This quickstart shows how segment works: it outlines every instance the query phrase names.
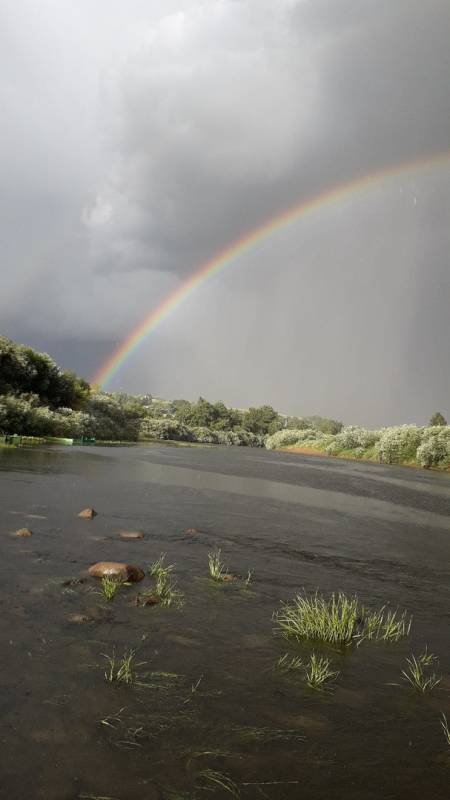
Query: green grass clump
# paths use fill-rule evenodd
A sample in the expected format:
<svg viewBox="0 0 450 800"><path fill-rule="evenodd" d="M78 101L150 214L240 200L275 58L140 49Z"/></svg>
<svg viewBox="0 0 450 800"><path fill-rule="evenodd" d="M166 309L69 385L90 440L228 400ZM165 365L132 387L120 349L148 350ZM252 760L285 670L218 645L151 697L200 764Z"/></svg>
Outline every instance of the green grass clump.
<svg viewBox="0 0 450 800"><path fill-rule="evenodd" d="M383 607L378 611L367 612L356 596L348 597L343 593L333 594L328 599L316 592L314 595L298 594L291 603L284 604L281 610L275 615L275 619L284 636L298 640L314 640L339 646L348 645L355 641L361 642L365 639L373 639L394 642L408 635L411 627L411 618L406 616L406 612L399 614L398 610L391 611Z"/></svg>
<svg viewBox="0 0 450 800"><path fill-rule="evenodd" d="M151 565L149 570L155 581L154 589L152 593L157 599L160 605L168 607L172 605L180 607L184 604L184 594L176 588L176 582L173 577L174 564L164 565L165 554L163 552L158 560Z"/></svg>
<svg viewBox="0 0 450 800"><path fill-rule="evenodd" d="M284 672L296 671L304 667L302 659L298 656L294 656L290 657L288 653L284 653L278 660L276 664L277 669L279 669Z"/></svg>
<svg viewBox="0 0 450 800"><path fill-rule="evenodd" d="M114 649L112 655L102 654L109 664L104 674L105 680L110 683L117 682L121 682L129 685L134 683L136 679L136 667L141 666L144 662L135 663L135 659L136 651L131 649L125 651L121 659L116 658L115 650Z"/></svg>
<svg viewBox="0 0 450 800"><path fill-rule="evenodd" d="M315 689L321 689L325 683L335 678L339 675L339 671L334 671L330 668L331 664L330 660L321 656L317 656L313 652L305 669L305 678L309 687Z"/></svg>
<svg viewBox="0 0 450 800"><path fill-rule="evenodd" d="M427 674L425 670L434 662L435 658L432 654L430 662L430 655L426 652L417 658L413 655L406 659L408 665L406 670L402 670L402 674L407 682L418 692L423 693L430 691L441 681L441 677L437 677L435 673Z"/></svg>
<svg viewBox="0 0 450 800"><path fill-rule="evenodd" d="M297 595L292 604L285 604L275 618L284 636L299 640L308 639L342 645L349 645L354 638L360 616L359 600L355 597L348 598L344 593L334 594L327 600L316 592L313 596Z"/></svg>
<svg viewBox="0 0 450 800"><path fill-rule="evenodd" d="M217 550L208 554L208 562L209 574L212 580L218 582L222 582L227 581L228 571L225 565L221 559L221 549L217 549Z"/></svg>
<svg viewBox="0 0 450 800"><path fill-rule="evenodd" d="M367 639L381 640L391 642L395 642L409 635L412 622L412 618L407 616L405 611L400 615L398 610L392 611L383 607L378 611L368 613L363 620L363 630L360 636L360 641Z"/></svg>
<svg viewBox="0 0 450 800"><path fill-rule="evenodd" d="M103 575L101 580L101 584L102 592L105 598L108 602L112 601L119 589L124 583L123 579L121 577L113 576Z"/></svg>

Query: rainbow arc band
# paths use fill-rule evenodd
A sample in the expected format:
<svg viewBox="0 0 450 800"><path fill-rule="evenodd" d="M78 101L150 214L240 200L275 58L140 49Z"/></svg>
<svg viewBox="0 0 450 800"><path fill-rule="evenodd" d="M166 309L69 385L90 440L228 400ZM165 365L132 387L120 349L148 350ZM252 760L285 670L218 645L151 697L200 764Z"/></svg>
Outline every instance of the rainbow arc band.
<svg viewBox="0 0 450 800"><path fill-rule="evenodd" d="M424 171L439 166L444 166L450 162L450 150L429 156L385 167L376 172L358 176L349 181L338 184L294 205L259 225L204 263L175 290L170 293L166 298L141 321L108 358L93 377L92 384L104 387L116 374L122 366L153 331L164 320L201 284L237 259L262 240L273 233L303 216L325 206L335 203L351 194L369 190L389 180L410 172Z"/></svg>

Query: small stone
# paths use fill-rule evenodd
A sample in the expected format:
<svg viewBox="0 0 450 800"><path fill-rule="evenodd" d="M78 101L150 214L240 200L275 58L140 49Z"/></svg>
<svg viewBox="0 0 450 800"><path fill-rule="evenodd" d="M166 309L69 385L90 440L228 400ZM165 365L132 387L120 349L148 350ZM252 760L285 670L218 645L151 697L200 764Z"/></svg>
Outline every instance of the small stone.
<svg viewBox="0 0 450 800"><path fill-rule="evenodd" d="M142 532L138 531L123 531L119 533L119 537L123 540L139 540L144 538L144 534Z"/></svg>
<svg viewBox="0 0 450 800"><path fill-rule="evenodd" d="M78 613L74 613L76 614L73 614L68 617L68 621L77 624L84 624L90 621L88 616Z"/></svg>
<svg viewBox="0 0 450 800"><path fill-rule="evenodd" d="M146 574L138 567L120 562L98 562L89 568L89 574L93 577L97 577L101 578L105 576L112 577L118 577L125 581L133 582L137 582L143 579Z"/></svg>
<svg viewBox="0 0 450 800"><path fill-rule="evenodd" d="M28 528L20 528L22 529L18 529L15 533L16 536L21 537L30 537L33 535L32 531Z"/></svg>
<svg viewBox="0 0 450 800"><path fill-rule="evenodd" d="M91 519L98 514L97 513L93 508L87 508L78 513L78 517L83 518Z"/></svg>

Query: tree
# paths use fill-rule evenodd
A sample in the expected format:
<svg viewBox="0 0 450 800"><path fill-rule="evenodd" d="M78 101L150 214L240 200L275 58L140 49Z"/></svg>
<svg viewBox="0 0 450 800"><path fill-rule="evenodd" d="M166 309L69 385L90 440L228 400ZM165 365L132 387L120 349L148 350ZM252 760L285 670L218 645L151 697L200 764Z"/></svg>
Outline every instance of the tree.
<svg viewBox="0 0 450 800"><path fill-rule="evenodd" d="M445 426L447 425L447 421L443 415L439 412L435 412L431 417L429 422L429 426Z"/></svg>
<svg viewBox="0 0 450 800"><path fill-rule="evenodd" d="M283 420L277 412L269 405L264 405L259 407L251 407L243 414L243 428L246 430L256 434L272 434L283 427Z"/></svg>

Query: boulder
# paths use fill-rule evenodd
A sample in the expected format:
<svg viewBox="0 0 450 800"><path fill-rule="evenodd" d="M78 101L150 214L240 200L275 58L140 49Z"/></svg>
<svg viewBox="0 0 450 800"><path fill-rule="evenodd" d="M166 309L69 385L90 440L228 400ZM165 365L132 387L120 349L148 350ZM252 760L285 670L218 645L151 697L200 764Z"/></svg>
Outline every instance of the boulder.
<svg viewBox="0 0 450 800"><path fill-rule="evenodd" d="M21 537L30 537L33 535L32 531L28 528L20 528L22 529L18 529L15 533L16 536Z"/></svg>
<svg viewBox="0 0 450 800"><path fill-rule="evenodd" d="M78 517L82 518L91 519L98 514L97 513L93 508L88 507L80 512L79 511Z"/></svg>
<svg viewBox="0 0 450 800"><path fill-rule="evenodd" d="M124 540L140 540L144 538L144 534L142 532L138 531L123 531L119 533L119 537Z"/></svg>
<svg viewBox="0 0 450 800"><path fill-rule="evenodd" d="M105 576L112 577L118 577L125 581L133 582L137 582L143 579L145 574L139 567L120 562L98 562L89 568L89 574L93 577L97 577L101 578Z"/></svg>

